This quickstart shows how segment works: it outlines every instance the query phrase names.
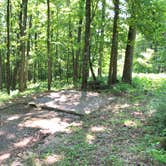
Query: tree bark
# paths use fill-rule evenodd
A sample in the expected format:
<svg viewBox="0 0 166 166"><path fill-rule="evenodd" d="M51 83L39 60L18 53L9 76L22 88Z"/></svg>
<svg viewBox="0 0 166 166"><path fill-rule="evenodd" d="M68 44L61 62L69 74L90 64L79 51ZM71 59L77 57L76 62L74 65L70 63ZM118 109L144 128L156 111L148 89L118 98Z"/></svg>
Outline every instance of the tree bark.
<svg viewBox="0 0 166 166"><path fill-rule="evenodd" d="M28 35L27 46L26 55L25 68L25 81L26 83L29 79L28 76L28 68L29 64L28 66L29 54L30 50L31 46L30 48L31 42L30 43L31 37L31 33L29 32ZM32 27L32 15L30 15L29 20L29 31L30 31Z"/></svg>
<svg viewBox="0 0 166 166"><path fill-rule="evenodd" d="M48 90L51 90L52 74L52 61L50 49L50 0L47 0L47 48L48 62Z"/></svg>
<svg viewBox="0 0 166 166"><path fill-rule="evenodd" d="M2 56L0 52L0 89L1 91L3 86L2 85Z"/></svg>
<svg viewBox="0 0 166 166"><path fill-rule="evenodd" d="M13 91L14 90L16 89L17 81L19 78L19 74L20 64L20 60L16 57L15 56L14 70L13 68L12 74L11 81L12 79L11 83L11 87ZM20 44L19 46L20 42L20 34L18 31L17 36L17 40L16 38L17 45L15 54L19 57L20 55ZM20 18L20 16L17 17Z"/></svg>
<svg viewBox="0 0 166 166"><path fill-rule="evenodd" d="M134 49L134 45L136 37L136 28L131 26L129 28L128 36L127 47L126 45L125 59L123 71L122 81L126 83L127 83L131 84L132 80L132 69L133 59Z"/></svg>
<svg viewBox="0 0 166 166"><path fill-rule="evenodd" d="M12 77L12 81L11 86L12 90L15 90L16 88L18 75L19 69L19 61L16 61L13 72Z"/></svg>
<svg viewBox="0 0 166 166"><path fill-rule="evenodd" d="M10 81L11 83L10 78L10 0L7 0L7 55L6 70L6 79L7 85L6 83L7 87L7 93L10 94Z"/></svg>
<svg viewBox="0 0 166 166"><path fill-rule="evenodd" d="M55 49L55 55L57 59L57 67L59 79L60 81L62 76L62 72L61 69L62 71L61 66L61 57L59 53L59 46L60 45L56 44ZM57 27L56 32L56 41L58 44L59 40L59 30ZM56 18L57 22L59 22L59 7L57 7Z"/></svg>
<svg viewBox="0 0 166 166"><path fill-rule="evenodd" d="M86 90L87 88L87 84L89 72L89 65L88 61L89 63L90 51L90 32L91 16L91 2L90 0L86 0L86 17L85 32L85 45L84 52L83 61L82 80L82 84L81 86L82 90Z"/></svg>
<svg viewBox="0 0 166 166"><path fill-rule="evenodd" d="M79 78L79 69L81 66L80 65L80 61L79 63L80 58L81 46L80 47L81 43L82 29L82 24L83 20L82 17L80 17L78 25L80 26L78 26L77 39L77 46L76 55L74 67L74 81L77 82Z"/></svg>
<svg viewBox="0 0 166 166"><path fill-rule="evenodd" d="M75 63L75 67L74 71L75 79L76 83L80 78L81 74L80 70L81 71L82 66L80 62L81 60L81 50L82 46L81 48L82 31L83 20L83 16L82 12L83 14L83 9L85 2L85 0L81 0L83 1L80 1L78 14L79 16L78 24L77 35L77 45L76 54Z"/></svg>
<svg viewBox="0 0 166 166"><path fill-rule="evenodd" d="M37 61L35 58L33 65L33 83L36 83L37 79ZM34 42L35 50L35 54L37 54L38 50L38 45L37 41L38 39L38 35L36 31L35 34L34 39L35 37Z"/></svg>
<svg viewBox="0 0 166 166"><path fill-rule="evenodd" d="M67 83L69 83L70 73L70 62L71 48L70 49L72 37L71 22L70 15L69 13L69 17L68 20L69 18L68 27L68 39L69 37L68 41L69 39L68 44L68 46L67 53L68 51L67 56L67 72L66 70L67 74L66 72L67 79ZM74 62L74 58L72 58L73 64ZM68 5L70 6L70 0Z"/></svg>
<svg viewBox="0 0 166 166"><path fill-rule="evenodd" d="M93 80L96 81L97 80L95 74L94 70L93 69L93 64L89 55L89 65L92 76Z"/></svg>
<svg viewBox="0 0 166 166"><path fill-rule="evenodd" d="M119 0L114 0L114 9L115 13L114 18L113 28L112 43L111 52L110 61L109 72L108 81L108 85L113 84L117 82L117 63L118 47L118 28L119 12Z"/></svg>
<svg viewBox="0 0 166 166"><path fill-rule="evenodd" d="M20 71L20 78L19 89L21 92L25 90L26 86L25 77L25 64L26 58L25 60L26 52L26 45L25 47L26 43L25 38L26 34L26 30L27 18L27 12L28 0L22 0L21 8L20 17L20 29L21 33L20 35L21 39L20 44L21 57L21 61L20 66L21 64Z"/></svg>
<svg viewBox="0 0 166 166"><path fill-rule="evenodd" d="M99 57L98 66L99 64L98 71L98 76L101 77L102 77L102 64L103 58L104 44L104 33L105 19L105 12L106 0L102 0L102 11L101 26L101 38L99 50Z"/></svg>

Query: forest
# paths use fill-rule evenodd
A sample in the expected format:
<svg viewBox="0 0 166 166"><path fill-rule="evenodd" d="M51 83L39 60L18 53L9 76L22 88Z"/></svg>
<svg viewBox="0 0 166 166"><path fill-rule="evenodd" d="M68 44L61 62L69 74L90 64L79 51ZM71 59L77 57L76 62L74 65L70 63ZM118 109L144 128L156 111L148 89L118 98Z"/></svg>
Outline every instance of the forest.
<svg viewBox="0 0 166 166"><path fill-rule="evenodd" d="M0 0L0 117L0 165L26 165L30 166L45 165L73 166L82 165L111 165L115 166L132 165L148 165L161 166L166 164L166 38L166 0L64 0Z"/></svg>

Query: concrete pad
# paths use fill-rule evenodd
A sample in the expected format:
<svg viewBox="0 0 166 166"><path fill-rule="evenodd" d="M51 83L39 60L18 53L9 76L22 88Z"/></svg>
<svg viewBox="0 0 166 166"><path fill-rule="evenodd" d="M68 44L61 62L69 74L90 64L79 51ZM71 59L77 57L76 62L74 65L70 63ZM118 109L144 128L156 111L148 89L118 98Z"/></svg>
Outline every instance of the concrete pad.
<svg viewBox="0 0 166 166"><path fill-rule="evenodd" d="M88 92L72 90L64 90L56 92L51 92L43 96L41 96L37 98L33 101L36 105L42 108L49 109L57 111L61 111L73 114L84 115L89 114L103 106L111 102L116 98L111 96L110 96L99 93L93 92Z"/></svg>

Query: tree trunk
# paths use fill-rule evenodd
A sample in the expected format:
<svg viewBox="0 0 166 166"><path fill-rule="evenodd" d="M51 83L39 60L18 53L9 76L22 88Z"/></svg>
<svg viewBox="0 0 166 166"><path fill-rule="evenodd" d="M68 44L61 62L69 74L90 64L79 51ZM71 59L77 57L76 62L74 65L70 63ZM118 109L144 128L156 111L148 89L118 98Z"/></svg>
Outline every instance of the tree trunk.
<svg viewBox="0 0 166 166"><path fill-rule="evenodd" d="M14 68L12 72L12 78L11 76L12 81L11 82L11 86L12 90L15 90L16 89L17 81L18 79L19 81L19 76L20 62L18 58L17 59L17 55L19 58L20 54L20 44L19 46L20 42L20 34L18 31L17 36L17 40L16 38L17 45L15 55L15 59ZM17 17L20 18L20 16Z"/></svg>
<svg viewBox="0 0 166 166"><path fill-rule="evenodd" d="M93 80L96 81L97 80L93 69L93 63L92 63L90 55L89 56L89 65L92 76Z"/></svg>
<svg viewBox="0 0 166 166"><path fill-rule="evenodd" d="M84 0L82 1L80 1L79 8L79 14L78 12L79 18L78 24L77 37L77 45L76 54L75 63L75 67L74 71L75 79L76 83L80 78L80 76L81 66L82 66L80 62L81 60L81 46L82 30L83 20L83 16L82 12L83 14L83 9L85 2Z"/></svg>
<svg viewBox="0 0 166 166"><path fill-rule="evenodd" d="M69 39L68 44L68 50L67 65L67 83L70 83L68 82L71 75L72 72L73 77L73 84L75 84L75 77L74 73L75 65L75 58L73 45L73 41L72 28L71 14L69 12L68 19L68 39L69 37L68 41ZM71 4L69 3L71 3L70 0L67 1L67 5L69 8ZM71 69L71 65L72 64L72 71L71 73L70 67ZM72 63L71 63L71 59L72 59Z"/></svg>
<svg viewBox="0 0 166 166"><path fill-rule="evenodd" d="M35 58L33 65L33 83L36 83L37 79L37 61ZM35 37L34 41L35 49L35 54L37 54L38 50L38 46L37 39L38 41L37 37L38 39L38 35L35 31L35 34L34 39Z"/></svg>
<svg viewBox="0 0 166 166"><path fill-rule="evenodd" d="M0 52L0 89L1 91L3 86L2 85L2 56Z"/></svg>
<svg viewBox="0 0 166 166"><path fill-rule="evenodd" d="M27 47L26 54L25 68L25 82L27 82L29 78L28 77L28 65L29 55L31 42L30 41L31 37L31 33L29 32L28 35ZM30 32L30 30L32 27L32 15L30 15L29 20L29 30Z"/></svg>
<svg viewBox="0 0 166 166"><path fill-rule="evenodd" d="M82 25L83 21L82 16L79 20L79 23L77 35L77 47L78 45L76 53L75 66L74 73L75 71L74 75L75 77L75 81L78 81L79 77L79 69L81 66L79 61L80 59L81 47L81 43L82 29Z"/></svg>
<svg viewBox="0 0 166 166"><path fill-rule="evenodd" d="M114 9L115 13L114 18L113 28L112 43L111 52L110 61L109 72L108 81L108 85L113 84L117 82L117 63L118 47L118 28L119 12L119 0L115 0L114 3Z"/></svg>
<svg viewBox="0 0 166 166"><path fill-rule="evenodd" d="M55 53L58 61L57 65L58 71L59 80L63 79L60 77L62 77L61 66L61 59L60 61L61 58L59 54L59 48L57 44L56 43L56 47L55 50L56 48L56 53ZM59 32L58 34L58 30L57 28L56 39L57 43L59 39L58 40L59 35L58 37Z"/></svg>
<svg viewBox="0 0 166 166"><path fill-rule="evenodd" d="M52 74L52 60L50 50L50 0L47 0L47 48L48 62L48 90L51 90Z"/></svg>
<svg viewBox="0 0 166 166"><path fill-rule="evenodd" d="M101 20L102 18L101 25L101 38L99 50L99 57L98 66L99 64L98 71L98 76L101 77L102 77L102 64L103 58L104 44L104 33L105 19L105 12L106 0L102 0L102 16Z"/></svg>
<svg viewBox="0 0 166 166"><path fill-rule="evenodd" d="M17 81L19 69L19 61L16 61L16 63L13 71L12 78L12 83L11 84L12 90L15 90L16 88Z"/></svg>
<svg viewBox="0 0 166 166"><path fill-rule="evenodd" d="M7 0L7 55L6 70L6 75L7 89L7 93L10 94L10 81L11 83L10 78L10 0Z"/></svg>
<svg viewBox="0 0 166 166"><path fill-rule="evenodd" d="M33 83L36 83L37 80L36 75L36 69L37 67L36 62L34 62L33 67Z"/></svg>
<svg viewBox="0 0 166 166"><path fill-rule="evenodd" d="M55 54L57 61L57 67L59 79L60 81L62 76L61 67L61 57L59 53L59 46L60 45L56 44L55 49ZM57 27L56 32L56 41L58 44L59 40L59 30ZM59 9L57 6L56 19L58 23L59 21Z"/></svg>
<svg viewBox="0 0 166 166"><path fill-rule="evenodd" d="M70 56L69 49L68 47L67 54L67 64L66 68L67 66L66 73L66 79L68 85L69 82L69 70Z"/></svg>
<svg viewBox="0 0 166 166"><path fill-rule="evenodd" d="M90 31L91 15L91 2L90 0L86 0L86 17L85 32L85 46L84 51L83 62L82 69L83 67L82 74L82 84L81 86L82 90L86 90L87 88L87 84L89 72L89 65L88 61L89 63L90 51Z"/></svg>
<svg viewBox="0 0 166 166"><path fill-rule="evenodd" d="M125 59L123 73L122 80L123 82L131 84L132 80L132 65L133 61L134 45L136 37L136 28L131 26L129 28L128 36L127 47L126 45Z"/></svg>
<svg viewBox="0 0 166 166"><path fill-rule="evenodd" d="M68 41L69 39L68 44L68 46L67 53L68 51L67 56L67 72L66 70L67 74L66 72L67 79L67 83L69 83L70 71L70 61L71 49L70 51L71 41L72 37L71 26L70 14L69 13L69 17L68 20L69 18L68 27L68 39L69 37Z"/></svg>
<svg viewBox="0 0 166 166"><path fill-rule="evenodd" d="M21 64L20 71L20 78L19 89L21 92L25 90L26 86L25 77L25 63L26 59L25 58L26 54L25 56L26 52L26 45L25 47L26 42L25 40L26 32L27 16L27 10L28 0L22 0L21 8L20 17L20 29L21 33L20 35L21 39L20 44L21 57L21 61L20 66Z"/></svg>
<svg viewBox="0 0 166 166"><path fill-rule="evenodd" d="M59 49L57 44L56 43L55 50L55 55L57 59L57 67L59 79L61 80L61 63L60 58L61 58L59 54ZM58 37L59 32L58 34L58 30L57 28L56 37L56 42L58 42L59 38L58 40L59 35ZM57 76L57 75L56 74L56 76ZM55 78L56 78L56 77L55 76Z"/></svg>
<svg viewBox="0 0 166 166"><path fill-rule="evenodd" d="M73 82L74 86L76 82L75 75L75 71L74 73L75 67L75 57L73 45L73 41L72 37L73 39L72 31L71 22L70 20L69 27L69 39L71 39L70 43L71 47L71 49L70 47L71 51L68 51L71 53L72 57L72 62L73 72L72 70L73 76Z"/></svg>

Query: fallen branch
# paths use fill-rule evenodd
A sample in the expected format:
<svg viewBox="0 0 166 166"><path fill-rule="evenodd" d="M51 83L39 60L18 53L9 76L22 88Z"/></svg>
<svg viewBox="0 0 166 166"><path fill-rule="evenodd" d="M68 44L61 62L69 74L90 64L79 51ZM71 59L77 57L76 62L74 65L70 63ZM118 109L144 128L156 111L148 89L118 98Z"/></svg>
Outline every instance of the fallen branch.
<svg viewBox="0 0 166 166"><path fill-rule="evenodd" d="M80 116L84 116L84 114L82 113L77 112L69 110L65 110L57 108L50 107L45 105L42 105L41 108L44 109L51 110L59 112L62 112L75 115Z"/></svg>
<svg viewBox="0 0 166 166"><path fill-rule="evenodd" d="M60 112L62 112L75 115L80 116L84 116L84 114L82 113L70 110L66 110L52 107L42 104L38 104L34 102L29 102L28 104L29 106L37 108L39 110L43 109L55 111Z"/></svg>

